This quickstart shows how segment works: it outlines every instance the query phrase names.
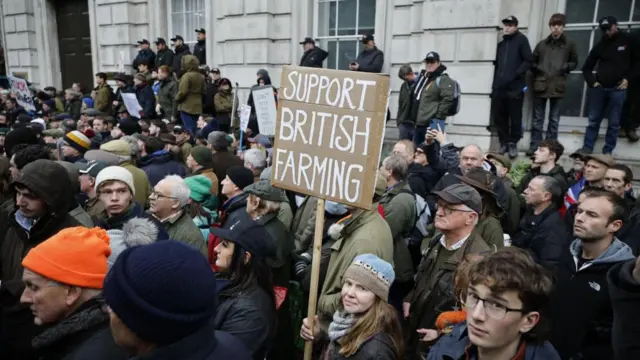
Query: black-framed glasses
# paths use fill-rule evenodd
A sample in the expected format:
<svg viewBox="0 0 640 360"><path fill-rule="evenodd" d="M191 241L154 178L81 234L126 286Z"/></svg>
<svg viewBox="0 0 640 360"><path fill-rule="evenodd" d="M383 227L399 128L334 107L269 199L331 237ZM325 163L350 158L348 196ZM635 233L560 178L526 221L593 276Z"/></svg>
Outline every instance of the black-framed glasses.
<svg viewBox="0 0 640 360"><path fill-rule="evenodd" d="M161 194L154 191L150 193L150 198L156 200L156 199L165 198L173 200L178 200L177 198Z"/></svg>
<svg viewBox="0 0 640 360"><path fill-rule="evenodd" d="M474 211L463 209L457 209L443 203L437 202L435 208L435 209L437 213L438 209L442 209L444 214L447 216L451 215L455 212L461 212L470 213Z"/></svg>
<svg viewBox="0 0 640 360"><path fill-rule="evenodd" d="M461 300L462 304L464 304L468 312L473 311L480 302L482 301L484 311L487 316L497 320L501 320L505 317L508 312L516 312L523 313L528 312L524 309L517 309L509 308L492 300L481 298L477 295L472 293L467 293Z"/></svg>

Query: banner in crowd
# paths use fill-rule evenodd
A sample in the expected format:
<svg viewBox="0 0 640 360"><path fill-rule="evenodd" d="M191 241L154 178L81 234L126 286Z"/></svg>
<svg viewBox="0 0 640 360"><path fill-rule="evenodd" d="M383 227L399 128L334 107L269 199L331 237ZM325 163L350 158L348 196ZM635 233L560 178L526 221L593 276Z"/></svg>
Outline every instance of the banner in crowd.
<svg viewBox="0 0 640 360"><path fill-rule="evenodd" d="M245 104L241 104L240 107L240 130L244 133L247 129L251 113L251 106Z"/></svg>
<svg viewBox="0 0 640 360"><path fill-rule="evenodd" d="M389 90L389 76L380 74L301 67L285 66L282 75L279 97L273 160L272 184L277 187L366 209L371 209L384 134Z"/></svg>
<svg viewBox="0 0 640 360"><path fill-rule="evenodd" d="M135 93L122 93L121 95L126 108L129 115L136 118L140 118L140 112L142 109L138 101Z"/></svg>
<svg viewBox="0 0 640 360"><path fill-rule="evenodd" d="M273 136L275 134L276 118L276 106L273 86L267 85L269 86L264 86L258 87L252 90L254 105L260 134Z"/></svg>
<svg viewBox="0 0 640 360"><path fill-rule="evenodd" d="M15 95L18 105L22 106L26 111L34 111L36 110L31 93L28 87L26 80L13 76L8 76L10 82L11 88L11 92Z"/></svg>

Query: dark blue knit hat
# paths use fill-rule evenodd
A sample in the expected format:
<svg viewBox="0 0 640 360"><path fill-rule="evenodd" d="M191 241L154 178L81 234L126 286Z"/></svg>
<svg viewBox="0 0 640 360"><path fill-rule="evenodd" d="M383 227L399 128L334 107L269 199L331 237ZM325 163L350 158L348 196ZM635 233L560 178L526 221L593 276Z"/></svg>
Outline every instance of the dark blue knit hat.
<svg viewBox="0 0 640 360"><path fill-rule="evenodd" d="M180 242L172 240L166 240L147 245L133 247L122 252L106 277L104 285L104 298L111 309L129 329L142 339L160 345L170 344L193 333L209 322L215 314L216 292L216 280L215 275L205 258L198 250Z"/></svg>

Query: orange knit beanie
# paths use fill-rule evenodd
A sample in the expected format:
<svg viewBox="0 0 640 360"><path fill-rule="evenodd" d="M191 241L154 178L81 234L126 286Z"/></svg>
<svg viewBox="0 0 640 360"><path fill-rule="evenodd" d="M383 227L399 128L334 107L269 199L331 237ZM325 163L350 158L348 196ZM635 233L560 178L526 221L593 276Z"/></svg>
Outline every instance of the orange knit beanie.
<svg viewBox="0 0 640 360"><path fill-rule="evenodd" d="M109 244L109 238L105 230L96 227L91 229L84 227L73 227L64 229L32 249L23 260L22 265L27 269L49 279L69 285L97 289L102 289L107 270L107 260L111 252Z"/></svg>

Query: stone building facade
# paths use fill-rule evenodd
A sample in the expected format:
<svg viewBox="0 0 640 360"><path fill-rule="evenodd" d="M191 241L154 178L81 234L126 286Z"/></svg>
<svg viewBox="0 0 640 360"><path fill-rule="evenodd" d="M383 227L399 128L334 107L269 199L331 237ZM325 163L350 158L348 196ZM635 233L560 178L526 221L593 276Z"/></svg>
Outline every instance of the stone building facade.
<svg viewBox="0 0 640 360"><path fill-rule="evenodd" d="M195 41L195 28L207 29L207 63L221 69L223 75L240 84L240 100L246 99L246 90L254 83L256 70L267 69L277 87L282 64L297 64L302 53L300 42L306 36L314 37L331 54L324 67L345 69L360 49L359 34L373 32L378 47L385 52L384 71L391 75L393 89L390 104L392 115L397 107L397 91L402 83L397 75L399 67L408 63L417 69L427 51L438 51L451 76L459 82L463 92L461 113L448 120L447 131L451 139L460 143L474 142L488 148L492 139L486 127L490 122L490 94L497 43L501 36L501 19L509 15L519 17L521 31L528 36L532 46L548 35L548 19L555 12L565 12L568 18L567 35L578 43L580 62L584 61L590 48L598 38L597 19L605 15L615 15L624 28L640 27L640 0L593 0L586 2L579 0L115 0L0 0L2 4L0 29L8 73L25 76L38 86L54 85L59 88L69 86L71 81L91 82L96 71L116 72L122 60L126 71L132 71L131 64L136 52L135 41L145 38L151 41L158 37L168 39L179 33L190 43ZM580 147L586 121L585 115L586 92L581 74L577 71L570 76L567 98L563 107L560 131L561 139L569 151ZM616 153L620 158L633 157L627 141L621 141ZM531 122L531 99L525 103L525 127ZM388 123L387 139L397 137L394 120ZM520 144L523 149L529 145L526 134Z"/></svg>

